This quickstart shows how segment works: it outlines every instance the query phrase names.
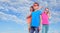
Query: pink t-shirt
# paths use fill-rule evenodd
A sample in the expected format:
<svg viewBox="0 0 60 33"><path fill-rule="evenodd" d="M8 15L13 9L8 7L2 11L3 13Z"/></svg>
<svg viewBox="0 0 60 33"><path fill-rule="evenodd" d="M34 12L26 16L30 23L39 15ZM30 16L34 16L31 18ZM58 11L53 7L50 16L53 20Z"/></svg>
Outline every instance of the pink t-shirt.
<svg viewBox="0 0 60 33"><path fill-rule="evenodd" d="M43 12L42 15L42 24L49 24L49 22L48 15Z"/></svg>

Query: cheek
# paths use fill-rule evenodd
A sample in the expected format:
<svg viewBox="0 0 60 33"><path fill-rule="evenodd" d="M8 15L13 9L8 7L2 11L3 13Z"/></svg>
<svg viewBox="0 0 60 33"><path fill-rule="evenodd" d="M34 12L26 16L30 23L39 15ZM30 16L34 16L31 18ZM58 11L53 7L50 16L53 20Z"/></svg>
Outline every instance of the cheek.
<svg viewBox="0 0 60 33"><path fill-rule="evenodd" d="M31 10L33 10L32 8Z"/></svg>
<svg viewBox="0 0 60 33"><path fill-rule="evenodd" d="M38 7L35 7L36 10Z"/></svg>
<svg viewBox="0 0 60 33"><path fill-rule="evenodd" d="M38 9L40 7L37 6L36 8Z"/></svg>
<svg viewBox="0 0 60 33"><path fill-rule="evenodd" d="M46 10L48 10L47 8Z"/></svg>

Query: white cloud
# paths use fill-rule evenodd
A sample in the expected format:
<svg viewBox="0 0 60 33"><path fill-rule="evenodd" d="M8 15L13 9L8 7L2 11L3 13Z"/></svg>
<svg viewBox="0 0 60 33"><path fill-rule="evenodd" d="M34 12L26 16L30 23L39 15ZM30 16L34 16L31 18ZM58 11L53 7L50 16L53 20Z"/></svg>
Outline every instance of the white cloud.
<svg viewBox="0 0 60 33"><path fill-rule="evenodd" d="M56 11L51 11L51 18L50 23L58 23L60 20L60 14L59 16L60 12Z"/></svg>
<svg viewBox="0 0 60 33"><path fill-rule="evenodd" d="M34 3L32 1L28 0L16 0L16 1L17 2L13 2L11 1L15 1L15 0L6 0L7 5L8 5L7 7L6 4L4 3L5 5L1 5L3 4L3 2L6 2L3 0L1 2L2 4L0 4L1 9L0 7L1 10L2 8L5 12L9 11L9 9L13 11L15 13L20 13L24 14L24 15L29 13L29 10L30 6ZM4 6L4 7L3 8L3 6Z"/></svg>
<svg viewBox="0 0 60 33"><path fill-rule="evenodd" d="M14 15L6 14L2 12L0 12L0 18L1 20L10 21L8 20L12 21L17 22L15 23L21 24L25 22L26 21L18 18Z"/></svg>

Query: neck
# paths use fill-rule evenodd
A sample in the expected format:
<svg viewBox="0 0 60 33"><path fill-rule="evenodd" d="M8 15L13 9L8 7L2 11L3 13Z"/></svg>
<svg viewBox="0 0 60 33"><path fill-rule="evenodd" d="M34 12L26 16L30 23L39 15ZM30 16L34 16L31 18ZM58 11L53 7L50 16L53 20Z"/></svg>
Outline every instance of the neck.
<svg viewBox="0 0 60 33"><path fill-rule="evenodd" d="M39 9L35 9L35 11L37 10Z"/></svg>

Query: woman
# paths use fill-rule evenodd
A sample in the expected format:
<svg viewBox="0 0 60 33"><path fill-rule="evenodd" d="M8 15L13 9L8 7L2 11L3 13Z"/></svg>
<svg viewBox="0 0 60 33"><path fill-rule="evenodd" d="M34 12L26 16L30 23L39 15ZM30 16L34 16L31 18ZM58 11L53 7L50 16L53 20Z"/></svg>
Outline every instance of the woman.
<svg viewBox="0 0 60 33"><path fill-rule="evenodd" d="M27 17L28 29L30 32L30 25L31 19L31 15L30 15ZM33 12L34 10L33 6L30 7L30 12Z"/></svg>
<svg viewBox="0 0 60 33"><path fill-rule="evenodd" d="M49 14L49 9L47 8L45 8L45 10L42 14L42 33L48 33L49 22L50 12Z"/></svg>

